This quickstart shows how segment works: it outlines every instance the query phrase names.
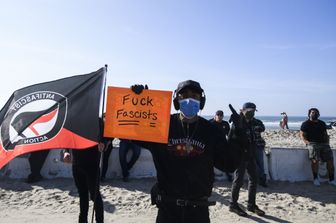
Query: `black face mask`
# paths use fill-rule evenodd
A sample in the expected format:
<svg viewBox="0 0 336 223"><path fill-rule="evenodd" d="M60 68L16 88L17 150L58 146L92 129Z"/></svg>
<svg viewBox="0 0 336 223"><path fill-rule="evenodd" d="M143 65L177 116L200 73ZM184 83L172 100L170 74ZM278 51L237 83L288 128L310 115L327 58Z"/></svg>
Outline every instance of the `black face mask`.
<svg viewBox="0 0 336 223"><path fill-rule="evenodd" d="M254 114L254 111L248 111L245 113L245 117L247 120L251 120L254 116L255 112Z"/></svg>
<svg viewBox="0 0 336 223"><path fill-rule="evenodd" d="M317 120L318 118L318 114L314 114L312 115L311 116L312 121L313 120Z"/></svg>

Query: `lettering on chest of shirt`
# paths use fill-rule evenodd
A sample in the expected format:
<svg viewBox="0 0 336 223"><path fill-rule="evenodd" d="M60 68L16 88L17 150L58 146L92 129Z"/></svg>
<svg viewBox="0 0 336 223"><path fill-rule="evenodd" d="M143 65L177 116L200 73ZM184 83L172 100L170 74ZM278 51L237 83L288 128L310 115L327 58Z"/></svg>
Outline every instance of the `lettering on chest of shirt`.
<svg viewBox="0 0 336 223"><path fill-rule="evenodd" d="M191 157L192 156L196 156L201 154L204 153L206 146L203 142L200 141L195 139L181 138L176 139L170 138L168 142L168 150L172 155L179 156L187 156Z"/></svg>

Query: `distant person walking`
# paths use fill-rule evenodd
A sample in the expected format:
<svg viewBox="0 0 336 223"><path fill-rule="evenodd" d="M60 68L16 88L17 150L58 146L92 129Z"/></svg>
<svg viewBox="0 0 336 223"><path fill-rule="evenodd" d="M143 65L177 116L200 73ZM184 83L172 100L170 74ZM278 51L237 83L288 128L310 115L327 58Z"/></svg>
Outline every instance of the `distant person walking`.
<svg viewBox="0 0 336 223"><path fill-rule="evenodd" d="M221 110L217 110L219 111L216 111L214 118L210 119L209 121L217 127L225 137L227 137L230 130L230 126L228 122L224 120L223 121L224 116L224 112ZM229 172L225 172L226 175L228 180L231 182L232 182L232 174Z"/></svg>
<svg viewBox="0 0 336 223"><path fill-rule="evenodd" d="M282 112L281 114L282 116L282 120L280 122L280 127L283 129L289 129L288 126L288 117L286 113L287 112Z"/></svg>
<svg viewBox="0 0 336 223"><path fill-rule="evenodd" d="M329 137L327 133L326 126L325 122L318 119L320 115L318 108L311 108L308 112L308 117L309 119L302 123L300 131L300 135L302 139L306 145L308 149L309 154L309 158L311 161L311 165L314 181L314 185L320 186L320 182L318 178L318 171L319 161L327 162L327 166L329 177L329 184L336 186L336 181L334 177L334 173L333 154L329 144Z"/></svg>

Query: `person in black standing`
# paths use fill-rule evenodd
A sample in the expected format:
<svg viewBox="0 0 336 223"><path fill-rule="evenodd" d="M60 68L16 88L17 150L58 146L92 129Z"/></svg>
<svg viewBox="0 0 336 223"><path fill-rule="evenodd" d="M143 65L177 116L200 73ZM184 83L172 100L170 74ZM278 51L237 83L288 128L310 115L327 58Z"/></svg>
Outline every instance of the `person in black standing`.
<svg viewBox="0 0 336 223"><path fill-rule="evenodd" d="M40 172L43 166L48 155L50 150L42 150L38 151L30 153L30 155L28 159L31 172L28 176L27 180L25 181L28 183L34 183L39 181L43 179L43 178Z"/></svg>
<svg viewBox="0 0 336 223"><path fill-rule="evenodd" d="M224 120L224 112L221 110L217 110L219 111L216 111L214 118L210 119L209 121L215 125L215 126L219 127L222 132L227 137L230 130L230 126L228 122Z"/></svg>
<svg viewBox="0 0 336 223"><path fill-rule="evenodd" d="M243 184L245 172L247 169L248 179L248 203L247 210L255 213L260 216L265 215L265 212L259 209L259 208L256 204L256 193L258 181L258 176L256 166L256 150L255 133L254 129L253 120L256 109L256 104L248 102L244 104L240 114L241 117L240 121L240 125L245 127L243 131L235 131L237 124L233 122L229 135L229 140L233 140L240 144L240 146L243 150L243 161L240 165L234 172L234 177L231 190L231 199L229 209L229 211L233 212L241 216L247 216L247 213L240 207L238 203L239 195L239 191ZM245 135L245 137L238 137L241 135Z"/></svg>
<svg viewBox="0 0 336 223"><path fill-rule="evenodd" d="M214 173L213 168L215 167L223 171L233 171L241 160L241 152L239 148L228 143L224 135L220 133L216 127L207 120L198 115L199 110L204 108L205 102L205 93L198 82L191 80L180 82L175 90L173 102L175 109L181 112L172 114L170 120L168 144L158 143L134 141L135 143L151 152L157 173L157 182L151 190L152 203L158 206L158 212L156 220L157 223L210 223L208 206L216 204L208 199L212 192L214 177ZM140 95L144 87L141 85L133 85L132 90ZM235 114L233 117L234 121L238 123L239 116L230 105L230 107Z"/></svg>
<svg viewBox="0 0 336 223"><path fill-rule="evenodd" d="M113 142L114 138L103 137L102 139L102 143L104 144L103 158L102 163L102 167L101 180L99 181L104 182L105 180L105 179L109 164L109 158L111 153L113 149ZM103 121L105 124L105 113L103 113Z"/></svg>
<svg viewBox="0 0 336 223"><path fill-rule="evenodd" d="M224 120L223 121L224 116L224 112L221 110L217 110L219 111L216 111L214 118L210 119L209 121L217 127L218 127L221 132L227 137L230 130L230 126L228 122ZM232 174L228 172L225 172L226 175L228 180L231 182L232 182Z"/></svg>
<svg viewBox="0 0 336 223"><path fill-rule="evenodd" d="M75 183L78 190L80 205L79 223L87 223L89 204L89 194L91 200L95 202L94 209L95 207L95 215L97 223L104 223L104 211L102 198L99 189L99 174L100 151L103 151L104 147L104 143L99 143L98 145L91 148L79 150L71 150L72 156L69 149L64 152L64 162L68 163L72 161L72 170Z"/></svg>
<svg viewBox="0 0 336 223"><path fill-rule="evenodd" d="M104 147L105 148L103 154L102 170L101 177L101 182L104 182L106 177L107 170L108 170L109 163L109 159L111 152L112 154L113 146L113 142L114 138L108 138L104 137L103 139Z"/></svg>
<svg viewBox="0 0 336 223"><path fill-rule="evenodd" d="M319 161L327 162L327 166L329 177L329 184L336 186L336 181L334 177L334 170L335 170L333 162L333 154L329 144L329 139L325 122L319 119L320 113L317 108L311 108L308 112L308 117L309 119L302 123L300 130L300 135L302 139L308 148L309 159L311 160L311 167L313 175L314 180L313 182L315 186L320 186L320 182L318 178L318 171Z"/></svg>

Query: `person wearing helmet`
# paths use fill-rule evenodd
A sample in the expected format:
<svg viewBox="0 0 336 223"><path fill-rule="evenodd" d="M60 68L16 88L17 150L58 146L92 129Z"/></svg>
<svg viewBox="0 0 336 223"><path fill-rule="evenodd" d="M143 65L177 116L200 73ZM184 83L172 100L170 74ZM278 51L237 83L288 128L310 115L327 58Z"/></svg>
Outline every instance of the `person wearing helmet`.
<svg viewBox="0 0 336 223"><path fill-rule="evenodd" d="M238 142L243 150L243 160L239 166L234 172L234 177L231 190L231 199L229 209L229 211L233 212L241 216L247 216L247 213L240 207L238 203L239 195L240 188L242 187L244 179L245 171L247 171L248 177L248 203L247 210L261 216L265 215L265 212L259 209L259 208L256 204L256 193L258 181L258 177L256 163L256 134L255 130L256 124L254 117L256 109L256 105L252 102L248 102L244 104L240 114L241 117L240 121L240 125L244 127L244 131L234 131L237 127L237 123L233 123L229 135L229 139L233 140ZM242 139L238 137L240 135L245 135L246 137Z"/></svg>
<svg viewBox="0 0 336 223"><path fill-rule="evenodd" d="M319 119L320 114L318 108L311 108L308 112L308 117L309 119L302 123L300 130L300 136L308 148L309 158L311 161L311 166L314 180L313 181L314 185L320 186L320 182L318 178L318 169L319 161L327 162L327 166L329 177L329 184L336 186L336 181L334 177L334 173L333 154L329 144L329 137L327 133L326 123Z"/></svg>
<svg viewBox="0 0 336 223"><path fill-rule="evenodd" d="M140 146L147 149L151 152L157 173L157 182L153 187L151 191L151 197L152 203L158 207L158 212L156 220L157 223L210 223L208 207L216 203L207 199L211 196L214 179L214 175L213 168L215 167L223 171L232 171L238 166L241 159L241 153L239 149L228 143L225 136L212 124L207 120L198 115L199 111L204 108L206 99L204 91L198 82L190 80L179 83L174 93L173 102L174 108L180 112L171 115L170 120L169 135L167 144L135 141ZM140 85L134 85L130 88L136 93L140 93L144 87ZM237 120L238 115L231 106L232 110L236 116L232 119Z"/></svg>

